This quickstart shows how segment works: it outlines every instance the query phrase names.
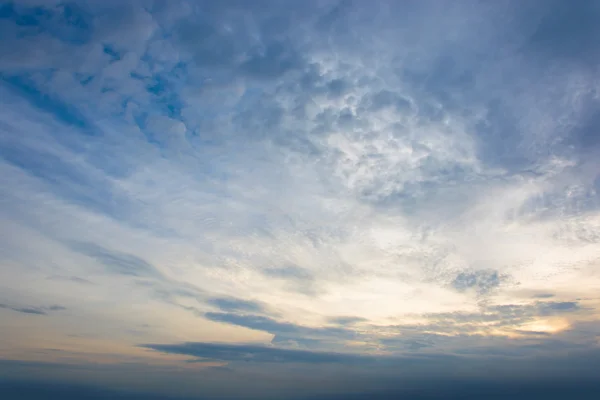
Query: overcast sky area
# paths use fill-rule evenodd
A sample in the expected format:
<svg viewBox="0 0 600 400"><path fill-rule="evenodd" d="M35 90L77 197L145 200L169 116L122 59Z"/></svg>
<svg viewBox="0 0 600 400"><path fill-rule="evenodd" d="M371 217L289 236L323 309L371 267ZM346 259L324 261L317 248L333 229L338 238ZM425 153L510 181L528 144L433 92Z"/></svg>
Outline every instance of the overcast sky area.
<svg viewBox="0 0 600 400"><path fill-rule="evenodd" d="M576 0L420 1L368 0L87 1L23 0L0 3L0 399L293 399L297 400L470 399L600 399L600 33L600 1Z"/></svg>

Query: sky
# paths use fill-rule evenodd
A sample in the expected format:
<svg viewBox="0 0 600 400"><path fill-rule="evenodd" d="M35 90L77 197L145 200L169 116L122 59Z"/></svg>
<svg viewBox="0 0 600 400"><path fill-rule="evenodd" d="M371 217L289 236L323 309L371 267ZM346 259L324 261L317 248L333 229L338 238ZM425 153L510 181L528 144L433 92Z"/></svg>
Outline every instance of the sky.
<svg viewBox="0 0 600 400"><path fill-rule="evenodd" d="M598 399L600 352L600 2L584 0L475 1L357 0L93 1L21 0L0 3L0 392L6 399L87 398L284 399L541 398Z"/></svg>

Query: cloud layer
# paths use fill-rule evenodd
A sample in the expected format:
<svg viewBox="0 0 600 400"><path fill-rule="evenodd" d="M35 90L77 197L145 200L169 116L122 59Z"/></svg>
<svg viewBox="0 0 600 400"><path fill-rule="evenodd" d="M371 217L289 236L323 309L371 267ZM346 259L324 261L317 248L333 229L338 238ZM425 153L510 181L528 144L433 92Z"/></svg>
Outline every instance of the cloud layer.
<svg viewBox="0 0 600 400"><path fill-rule="evenodd" d="M489 2L379 1L375 5L353 1L186 1L76 2L21 0L0 5L0 301L0 317L8 328L0 334L0 359L55 362L59 350L61 362L128 359L176 368L243 368L241 361L271 364L342 364L353 367L368 360L410 357L558 357L566 351L597 350L600 243L600 97L598 3L586 0L567 8L561 1ZM193 356L203 362L186 363Z"/></svg>

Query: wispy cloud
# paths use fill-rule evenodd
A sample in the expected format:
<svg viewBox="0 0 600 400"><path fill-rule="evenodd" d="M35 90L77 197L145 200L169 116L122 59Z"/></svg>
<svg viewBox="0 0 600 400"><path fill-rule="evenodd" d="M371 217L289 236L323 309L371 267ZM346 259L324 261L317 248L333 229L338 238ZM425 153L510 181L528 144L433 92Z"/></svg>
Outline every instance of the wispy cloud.
<svg viewBox="0 0 600 400"><path fill-rule="evenodd" d="M144 347L163 352L188 355L201 358L226 361L233 361L238 362L242 361L262 363L267 362L292 363L355 363L364 362L371 358L356 354L349 354L326 352L316 352L261 346L205 343L183 343L185 344L166 345L154 344L144 345Z"/></svg>
<svg viewBox="0 0 600 400"><path fill-rule="evenodd" d="M90 243L75 243L71 246L74 250L90 257L96 260L108 269L109 272L118 274L141 277L150 277L161 278L161 273L155 267L144 260L136 256L116 251L111 251L100 246Z"/></svg>
<svg viewBox="0 0 600 400"><path fill-rule="evenodd" d="M249 312L260 312L264 311L264 306L256 302L246 300L242 300L234 298L228 298L222 297L220 298L213 298L208 301L208 303L215 306L221 310L228 312L236 311Z"/></svg>
<svg viewBox="0 0 600 400"><path fill-rule="evenodd" d="M5 304L0 304L0 308L9 310L20 313L38 315L46 315L50 312L66 310L66 307L55 305L44 307L30 307L26 306L24 307L16 306L12 306Z"/></svg>

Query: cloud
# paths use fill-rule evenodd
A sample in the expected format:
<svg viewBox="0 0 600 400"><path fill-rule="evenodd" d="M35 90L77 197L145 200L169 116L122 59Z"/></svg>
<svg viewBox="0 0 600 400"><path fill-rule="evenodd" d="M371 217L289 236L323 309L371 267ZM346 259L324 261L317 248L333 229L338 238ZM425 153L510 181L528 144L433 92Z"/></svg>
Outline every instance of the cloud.
<svg viewBox="0 0 600 400"><path fill-rule="evenodd" d="M44 307L24 307L12 306L5 304L0 304L0 309L6 309L20 313L36 315L48 315L48 312L61 311L66 310L67 308L59 305L55 305Z"/></svg>
<svg viewBox="0 0 600 400"><path fill-rule="evenodd" d="M208 312L203 316L209 320L243 327L259 331L263 331L273 335L271 343L290 348L299 348L323 350L328 349L342 350L346 341L360 339L362 335L357 331L353 330L350 326L340 326L310 327L283 321L279 321L268 316L248 314L230 313L220 313Z"/></svg>
<svg viewBox="0 0 600 400"><path fill-rule="evenodd" d="M251 301L239 299L222 297L220 298L213 298L208 300L208 303L217 307L222 311L231 312L260 312L264 311L264 306L259 303Z"/></svg>
<svg viewBox="0 0 600 400"><path fill-rule="evenodd" d="M62 343L67 334L81 334L84 318L102 327L94 339L125 353L135 327L151 324L135 341L185 343L153 355L157 363L193 352L238 360L241 353L260 361L311 359L314 364L350 349L364 356L380 352L433 358L461 354L474 358L553 354L554 349L590 349L596 338L595 330L580 327L581 320L596 320L600 231L597 141L598 78L595 49L597 6L586 2L572 8L553 2L436 5L431 2L383 2L374 7L354 1L261 2L89 2L75 4L29 0L2 6L0 17L0 171L1 291L16 304L4 305L12 342L33 358L39 342ZM48 328L48 318L26 319L36 328L21 336L17 313L50 314L60 308L23 306L19 304L60 304L78 313L64 313L64 326ZM261 346L209 344L217 341L269 343L275 347Z"/></svg>
<svg viewBox="0 0 600 400"><path fill-rule="evenodd" d="M285 281L291 289L304 293L311 294L318 290L318 287L315 281L315 276L307 269L305 269L294 265L290 266L264 269L263 272L267 277Z"/></svg>
<svg viewBox="0 0 600 400"><path fill-rule="evenodd" d="M481 271L466 272L462 272L457 275L451 283L452 287L459 291L474 290L479 294L483 295L488 293L501 285L501 283L507 279L507 277L499 274L497 271L487 270L479 270Z"/></svg>
<svg viewBox="0 0 600 400"><path fill-rule="evenodd" d="M27 314L42 315L46 315L46 313L44 310L32 308L18 308L10 307L6 305L2 304L0 304L0 308L9 309L13 311L14 311Z"/></svg>
<svg viewBox="0 0 600 400"><path fill-rule="evenodd" d="M93 134L93 127L92 123L88 121L73 107L63 102L59 99L53 98L36 87L35 83L29 80L24 76L17 76L6 76L2 77L3 82L23 98L27 99L31 105L51 114L64 123L68 125L72 125L86 132Z"/></svg>
<svg viewBox="0 0 600 400"><path fill-rule="evenodd" d="M532 297L537 298L544 299L549 298L553 298L555 295L551 293L538 293L540 294L536 294Z"/></svg>
<svg viewBox="0 0 600 400"><path fill-rule="evenodd" d="M188 355L201 358L225 361L238 362L256 362L301 363L353 363L364 362L367 358L361 355L326 352L315 352L299 350L293 350L273 347L246 345L218 344L212 343L196 343L170 344L153 344L143 345L143 347L163 352Z"/></svg>
<svg viewBox="0 0 600 400"><path fill-rule="evenodd" d="M353 335L352 331L349 331L342 328L311 328L298 325L291 323L278 321L269 317L249 314L219 313L210 312L205 314L206 318L215 321L228 323L258 330L262 330L273 334L290 335L306 336L315 335L334 335L338 336Z"/></svg>
<svg viewBox="0 0 600 400"><path fill-rule="evenodd" d="M66 310L66 307L61 306L57 305L55 305L47 307L47 309L53 311L57 311Z"/></svg>
<svg viewBox="0 0 600 400"><path fill-rule="evenodd" d="M73 249L96 260L108 269L109 272L124 275L140 277L148 277L159 278L163 276L155 267L146 261L136 256L130 254L113 251L91 243L77 242L72 244Z"/></svg>
<svg viewBox="0 0 600 400"><path fill-rule="evenodd" d="M581 309L577 302L546 302L544 303L538 303L538 309L543 313L555 313L575 311Z"/></svg>
<svg viewBox="0 0 600 400"><path fill-rule="evenodd" d="M463 312L432 314L429 316L431 320L443 323L462 322L474 322L495 321L506 326L510 326L540 316L554 315L579 311L581 308L577 302L536 301L530 304L516 304L486 305L482 307L480 312L474 313Z"/></svg>
<svg viewBox="0 0 600 400"><path fill-rule="evenodd" d="M358 317L346 316L343 316L339 317L333 317L329 319L330 322L334 324L345 325L352 325L363 322L367 322L364 318Z"/></svg>
<svg viewBox="0 0 600 400"><path fill-rule="evenodd" d="M52 276L48 276L47 279L50 280L59 280L68 281L80 284L94 284L90 281L76 276L66 276L54 275Z"/></svg>

